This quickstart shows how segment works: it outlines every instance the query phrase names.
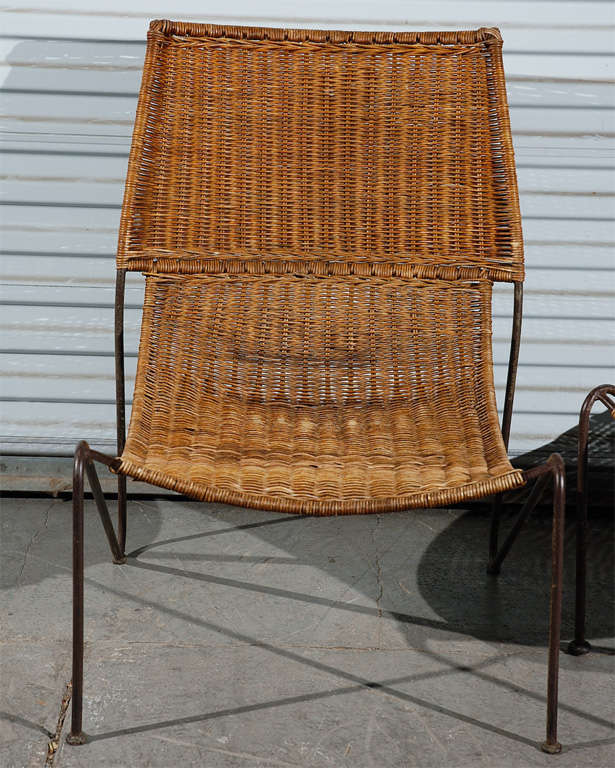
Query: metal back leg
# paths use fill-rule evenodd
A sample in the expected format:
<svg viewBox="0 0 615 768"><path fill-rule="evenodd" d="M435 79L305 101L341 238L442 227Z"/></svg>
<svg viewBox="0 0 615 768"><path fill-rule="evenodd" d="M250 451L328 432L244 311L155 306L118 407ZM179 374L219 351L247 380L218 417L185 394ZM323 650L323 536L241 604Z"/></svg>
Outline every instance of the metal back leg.
<svg viewBox="0 0 615 768"><path fill-rule="evenodd" d="M116 396L117 455L122 456L126 439L124 342L124 315L126 270L118 269L116 276L114 333ZM127 518L127 502L126 477L118 474L118 538L121 550L125 552Z"/></svg>
<svg viewBox="0 0 615 768"><path fill-rule="evenodd" d="M514 282L514 294L513 317L506 388L501 429L503 439L506 449L508 449L511 427L521 336L523 301L523 282ZM503 494L495 494L492 504L490 533L489 538L489 555L487 573L494 575L499 574L499 567L493 565L498 551L498 538L503 498Z"/></svg>

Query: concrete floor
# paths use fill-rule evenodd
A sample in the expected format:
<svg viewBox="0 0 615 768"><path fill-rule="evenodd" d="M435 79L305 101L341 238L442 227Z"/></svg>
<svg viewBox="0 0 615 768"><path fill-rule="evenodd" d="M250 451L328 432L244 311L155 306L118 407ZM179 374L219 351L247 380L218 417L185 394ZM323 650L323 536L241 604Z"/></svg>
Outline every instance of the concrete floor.
<svg viewBox="0 0 615 768"><path fill-rule="evenodd" d="M543 739L550 520L540 517L528 524L496 581L484 574L488 520L483 514L441 510L362 517L303 518L167 499L129 502L129 563L113 566L92 501L86 510L86 654L84 727L91 741L81 748L65 745L70 709L52 766L198 766L202 768L258 766L408 766L425 767L612 766L615 755L613 572L613 521L605 518L592 520L591 556L590 635L597 652L580 659L561 654L560 737L566 749L560 756L547 757L536 746ZM62 696L70 677L71 576L70 569L70 503L61 499L2 499L2 704L0 766L44 766L48 741L56 729ZM568 540L564 638L571 637L573 540Z"/></svg>

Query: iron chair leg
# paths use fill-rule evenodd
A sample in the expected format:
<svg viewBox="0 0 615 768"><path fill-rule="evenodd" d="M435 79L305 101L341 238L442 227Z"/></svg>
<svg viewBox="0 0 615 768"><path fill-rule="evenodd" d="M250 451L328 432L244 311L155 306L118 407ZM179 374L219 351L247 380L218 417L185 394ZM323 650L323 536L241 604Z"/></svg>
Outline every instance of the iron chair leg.
<svg viewBox="0 0 615 768"><path fill-rule="evenodd" d="M552 755L561 752L561 745L557 740L559 661L563 580L563 562L565 515L565 467L562 457L558 454L553 454L548 461L553 477L553 514L552 537L552 572L550 598L550 613L548 667L546 739L541 745L541 750Z"/></svg>
<svg viewBox="0 0 615 768"><path fill-rule="evenodd" d="M84 613L83 609L84 595L84 543L83 538L84 530L83 507L85 444L81 442L75 451L73 474L73 645L72 668L72 711L71 730L65 741L71 745L80 745L87 741L82 729L83 658L84 654L83 636L84 632Z"/></svg>
<svg viewBox="0 0 615 768"><path fill-rule="evenodd" d="M117 444L117 455L121 456L125 446L126 432L124 347L124 306L126 269L118 269L116 276L115 307L114 333L115 345L116 412ZM118 538L121 550L125 552L127 514L127 500L126 477L118 474Z"/></svg>
<svg viewBox="0 0 615 768"><path fill-rule="evenodd" d="M580 411L578 435L576 509L576 587L575 610L575 638L568 644L567 651L573 655L584 655L590 651L591 647L585 636L586 604L586 556L588 497L588 455L589 417L594 404L599 400L609 409L611 414L615 419L615 404L608 395L615 395L615 385L602 385L593 389L587 396Z"/></svg>
<svg viewBox="0 0 615 768"><path fill-rule="evenodd" d="M72 711L71 730L65 741L71 745L85 744L87 738L82 729L83 684L84 635L84 469L87 474L90 485L115 563L126 563L124 551L117 539L93 462L94 458L112 467L117 460L91 450L86 442L82 440L75 451L73 474L73 647L72 670Z"/></svg>
<svg viewBox="0 0 615 768"><path fill-rule="evenodd" d="M499 550L497 548L497 518L492 519L492 535L490 539L490 558L487 571L492 574L499 574L502 562L509 552L524 523L539 502L550 480L553 484L552 564L552 572L550 598L549 644L548 657L546 740L540 745L543 751L552 754L560 752L562 747L557 740L559 656L561 623L565 507L565 468L562 456L553 453L545 463L524 472L526 481L537 479L510 532ZM494 502L495 514L499 514L500 498ZM494 536L494 521L496 526Z"/></svg>

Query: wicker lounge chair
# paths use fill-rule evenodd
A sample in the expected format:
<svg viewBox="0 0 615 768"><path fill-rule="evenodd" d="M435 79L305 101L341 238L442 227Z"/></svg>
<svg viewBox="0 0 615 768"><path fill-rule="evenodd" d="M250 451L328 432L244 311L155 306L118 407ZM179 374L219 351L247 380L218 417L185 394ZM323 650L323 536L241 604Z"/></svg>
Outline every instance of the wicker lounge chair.
<svg viewBox="0 0 615 768"><path fill-rule="evenodd" d="M519 343L524 270L519 206L498 29L428 33L351 32L265 29L153 21L150 30L122 211L117 262L116 331L118 455L105 457L81 442L76 451L74 482L74 652L71 744L82 743L83 637L83 475L86 470L116 563L125 561L126 475L201 499L269 510L317 515L371 513L451 504L504 492L537 479L523 514L531 511L552 478L554 493L553 566L549 652L546 752L559 751L556 734L564 497L563 465L559 455L525 473L510 466L507 452ZM499 426L492 373L491 292L494 280L515 283L514 323L503 424ZM146 291L132 416L125 441L123 343L124 282L127 270L146 272ZM119 523L116 537L92 461L102 462L119 475ZM498 551L496 502L490 542L490 571L496 573L513 539Z"/></svg>

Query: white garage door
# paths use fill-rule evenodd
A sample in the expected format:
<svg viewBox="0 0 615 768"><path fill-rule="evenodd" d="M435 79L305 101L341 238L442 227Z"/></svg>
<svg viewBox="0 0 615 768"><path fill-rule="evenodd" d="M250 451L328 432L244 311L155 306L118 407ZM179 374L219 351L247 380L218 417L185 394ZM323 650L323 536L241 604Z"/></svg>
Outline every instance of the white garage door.
<svg viewBox="0 0 615 768"><path fill-rule="evenodd" d="M2 449L8 453L70 454L77 440L85 437L94 446L112 451L114 430L113 311L114 254L126 164L149 18L169 15L169 3L113 0L97 3L37 0L36 9L16 7L2 15L2 221ZM527 259L525 317L511 449L515 455L549 441L573 425L586 390L613 378L615 265L613 261L615 168L613 106L613 9L609 2L406 2L402 0L314 0L310 3L236 0L219 3L178 1L172 4L174 18L225 23L368 29L426 29L500 26L505 42L505 59L523 214ZM512 290L498 286L495 298L495 375L500 402L506 375ZM140 275L128 280L126 320L128 391L133 383L142 292Z"/></svg>

